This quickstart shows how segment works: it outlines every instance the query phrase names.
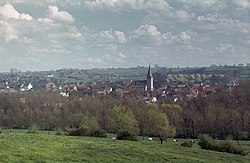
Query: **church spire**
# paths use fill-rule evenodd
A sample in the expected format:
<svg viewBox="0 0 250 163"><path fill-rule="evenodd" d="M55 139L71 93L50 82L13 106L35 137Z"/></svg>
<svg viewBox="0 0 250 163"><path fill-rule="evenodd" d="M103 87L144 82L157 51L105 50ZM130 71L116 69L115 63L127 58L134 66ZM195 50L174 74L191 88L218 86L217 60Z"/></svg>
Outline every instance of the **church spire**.
<svg viewBox="0 0 250 163"><path fill-rule="evenodd" d="M147 78L152 78L151 68L150 64L148 70Z"/></svg>
<svg viewBox="0 0 250 163"><path fill-rule="evenodd" d="M154 90L153 85L153 78L151 70L151 66L149 64L148 73L146 78L147 80L146 91L152 92Z"/></svg>

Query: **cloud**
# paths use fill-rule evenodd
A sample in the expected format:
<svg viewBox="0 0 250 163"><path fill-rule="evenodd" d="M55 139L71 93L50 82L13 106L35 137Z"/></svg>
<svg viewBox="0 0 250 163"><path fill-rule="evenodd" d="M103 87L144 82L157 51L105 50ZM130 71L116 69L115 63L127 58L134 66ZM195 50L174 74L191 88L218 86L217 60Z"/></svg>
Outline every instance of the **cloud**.
<svg viewBox="0 0 250 163"><path fill-rule="evenodd" d="M28 14L24 13L20 13L12 6L13 5L8 3L2 6L0 6L0 15L4 16L3 17L15 19L22 20L27 20L29 21L33 19L33 17Z"/></svg>
<svg viewBox="0 0 250 163"><path fill-rule="evenodd" d="M56 6L49 6L49 16L51 19L65 22L69 23L73 23L75 19L74 19L72 15L66 11L59 11L59 8Z"/></svg>
<svg viewBox="0 0 250 163"><path fill-rule="evenodd" d="M126 37L124 33L120 31L115 31L115 33L114 33L116 37L120 43L125 43L126 41Z"/></svg>
<svg viewBox="0 0 250 163"><path fill-rule="evenodd" d="M164 0L149 0L151 1L143 0L85 0L81 5L91 9L102 8L106 8L112 10L110 11L115 11L125 9L157 9L164 10L169 6L168 3ZM71 4L74 4L79 5L79 1L78 3L72 3L71 1Z"/></svg>
<svg viewBox="0 0 250 163"><path fill-rule="evenodd" d="M153 25L145 24L143 25L141 25L138 29L134 30L130 36L130 42L131 40L133 44L147 46L160 46L162 42L163 37L160 31L158 31L157 27Z"/></svg>
<svg viewBox="0 0 250 163"><path fill-rule="evenodd" d="M200 6L206 7L210 7L218 3L220 1L218 0L203 0L205 1L201 0L181 0L183 3L191 5Z"/></svg>
<svg viewBox="0 0 250 163"><path fill-rule="evenodd" d="M40 53L38 54L43 53L41 54L49 53L49 49L47 48L43 48L33 47L34 46L28 48L29 53L34 54Z"/></svg>
<svg viewBox="0 0 250 163"><path fill-rule="evenodd" d="M88 62L96 64L100 64L104 63L102 59L95 57L88 57L87 60ZM85 61L84 60L84 62L85 62Z"/></svg>
<svg viewBox="0 0 250 163"><path fill-rule="evenodd" d="M115 44L111 44L109 45L104 47L103 52L104 52L107 54L105 55L109 61L114 61L120 63L124 61L127 57L125 54L123 54Z"/></svg>
<svg viewBox="0 0 250 163"><path fill-rule="evenodd" d="M20 34L11 24L6 21L1 21L0 19L0 34L3 35L4 40L7 42L11 41L12 40L18 40L20 36Z"/></svg>
<svg viewBox="0 0 250 163"><path fill-rule="evenodd" d="M54 21L48 18L38 18L37 20L42 23L53 23Z"/></svg>
<svg viewBox="0 0 250 163"><path fill-rule="evenodd" d="M112 29L108 30L106 30L98 32L98 33L96 32L84 31L87 32L91 39L95 39L95 42L100 45L101 44L119 43L126 43L127 39L124 33L125 32L118 31L114 31L114 33Z"/></svg>
<svg viewBox="0 0 250 163"><path fill-rule="evenodd" d="M234 51L234 46L232 44L228 43L229 44L220 44L216 49L221 53L235 52Z"/></svg>
<svg viewBox="0 0 250 163"><path fill-rule="evenodd" d="M234 3L239 7L249 9L250 7L250 2L247 0L234 0Z"/></svg>
<svg viewBox="0 0 250 163"><path fill-rule="evenodd" d="M152 46L156 48L162 48L166 46L174 46L180 44L186 43L190 43L191 39L195 38L194 39L193 41L199 42L199 35L197 32L189 31L182 31L178 33L180 34L174 34L170 32L166 32L166 33L159 31L156 26L152 25L151 25L146 24L142 25L137 29L133 31L130 37L130 39L133 43L141 45Z"/></svg>
<svg viewBox="0 0 250 163"><path fill-rule="evenodd" d="M161 33L158 31L157 27L153 25L145 24L146 25L142 25L137 29L133 31L133 36L131 37L137 38L143 36L151 36L157 38L161 37Z"/></svg>
<svg viewBox="0 0 250 163"><path fill-rule="evenodd" d="M1 47L0 48L0 55L6 53L6 52L5 48Z"/></svg>
<svg viewBox="0 0 250 163"><path fill-rule="evenodd" d="M197 21L204 21L214 23L216 22L221 23L231 23L229 24L237 23L240 21L236 19L234 20L231 18L226 18L222 16L217 14L212 14L210 13L205 16L204 15L202 16L198 16Z"/></svg>
<svg viewBox="0 0 250 163"><path fill-rule="evenodd" d="M102 39L106 39L113 40L114 38L112 30L108 31L102 31L99 33L99 37Z"/></svg>
<svg viewBox="0 0 250 163"><path fill-rule="evenodd" d="M106 56L108 60L114 61L119 63L124 62L124 59L128 58L126 57L127 56L122 53L122 52L115 50L117 51L110 52L112 53L107 53Z"/></svg>
<svg viewBox="0 0 250 163"><path fill-rule="evenodd" d="M249 53L250 37L249 4L249 0L173 0L66 0L62 3L61 1L51 0L38 1L36 0L3 0L0 5L0 53L3 54L0 63L0 67L1 71L8 69L13 65L17 65L22 69L40 69L39 65L44 69L51 69L64 67L66 66L83 68L113 66L126 67L140 65L146 65L150 62L165 66L173 66L177 65L184 66L197 65L202 66L213 63L220 64L232 63L238 61L250 62ZM40 61L40 64L30 66L25 59L30 56ZM10 64L6 62L7 55L4 54L10 54L13 59ZM47 63L47 65L42 66L41 63Z"/></svg>
<svg viewBox="0 0 250 163"><path fill-rule="evenodd" d="M189 42L191 38L191 37L188 33L184 32L181 32L179 35L180 39L186 42Z"/></svg>

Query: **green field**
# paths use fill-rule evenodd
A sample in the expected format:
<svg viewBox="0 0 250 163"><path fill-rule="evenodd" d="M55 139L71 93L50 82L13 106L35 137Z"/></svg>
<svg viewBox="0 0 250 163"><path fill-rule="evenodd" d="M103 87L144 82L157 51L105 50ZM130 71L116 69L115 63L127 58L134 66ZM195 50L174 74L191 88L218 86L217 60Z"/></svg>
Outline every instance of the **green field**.
<svg viewBox="0 0 250 163"><path fill-rule="evenodd" d="M179 145L183 142L181 141L177 142L173 142L170 140L161 145L158 141L146 141L141 140L132 142L130 141L124 141L112 140L111 137L105 138L74 137L56 135L53 133L41 132L38 134L28 134L25 130L20 131L14 130L11 133L10 130L4 130L4 132L0 134L0 162L55 162L130 162L193 162L250 162L250 158L249 154L246 156L237 155L204 150L200 149L196 142L192 148L183 147ZM244 146L245 149L249 151L250 146Z"/></svg>

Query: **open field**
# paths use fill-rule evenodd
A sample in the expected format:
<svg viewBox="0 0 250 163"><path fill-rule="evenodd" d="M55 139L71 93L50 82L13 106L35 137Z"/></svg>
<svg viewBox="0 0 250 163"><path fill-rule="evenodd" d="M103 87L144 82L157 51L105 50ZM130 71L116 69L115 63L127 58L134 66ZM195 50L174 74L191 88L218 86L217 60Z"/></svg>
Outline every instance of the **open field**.
<svg viewBox="0 0 250 163"><path fill-rule="evenodd" d="M204 150L200 149L196 142L192 148L183 147L179 145L184 141L174 142L169 141L162 144L157 141L142 141L142 140L133 142L129 141L124 141L112 140L111 137L105 138L74 137L56 135L52 131L48 136L48 132L41 132L38 134L29 134L24 130L18 131L20 130L5 130L0 135L0 162L75 162L193 162L250 162L250 158L249 154L246 156L237 155ZM250 146L244 146L246 150L250 151ZM250 142L243 142L247 145Z"/></svg>

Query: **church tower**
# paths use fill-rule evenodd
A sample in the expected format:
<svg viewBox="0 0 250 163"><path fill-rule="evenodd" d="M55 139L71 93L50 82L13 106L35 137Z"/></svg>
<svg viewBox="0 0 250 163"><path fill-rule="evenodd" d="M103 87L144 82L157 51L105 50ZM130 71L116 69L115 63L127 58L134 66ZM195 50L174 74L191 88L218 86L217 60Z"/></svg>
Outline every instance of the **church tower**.
<svg viewBox="0 0 250 163"><path fill-rule="evenodd" d="M153 77L151 72L151 68L149 64L148 73L146 79L147 79L147 83L145 89L146 91L151 92L154 90L153 83Z"/></svg>

